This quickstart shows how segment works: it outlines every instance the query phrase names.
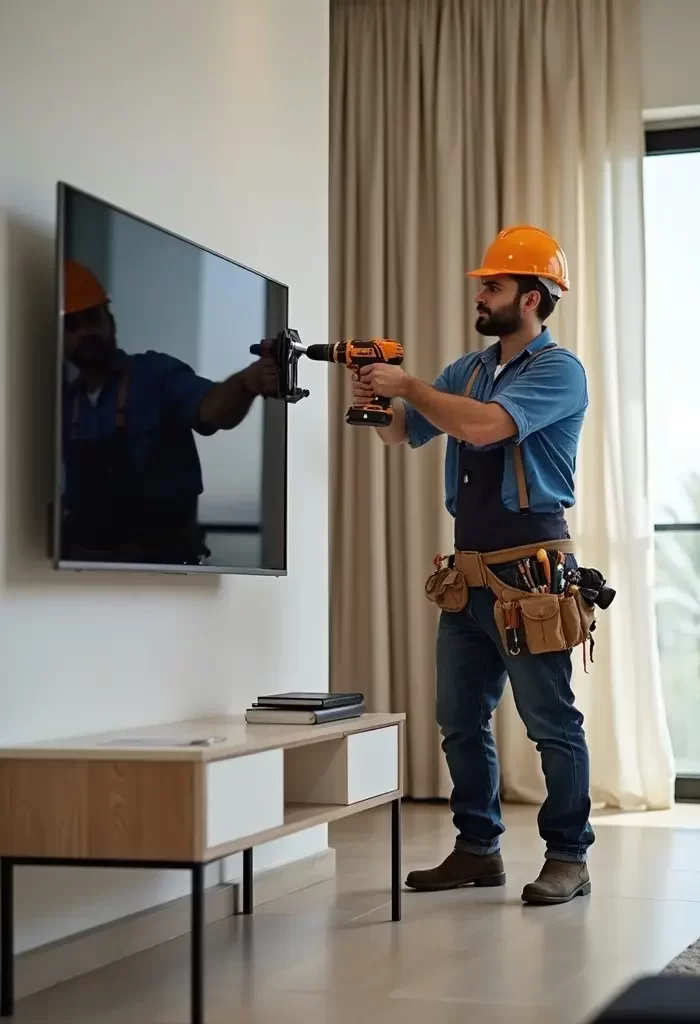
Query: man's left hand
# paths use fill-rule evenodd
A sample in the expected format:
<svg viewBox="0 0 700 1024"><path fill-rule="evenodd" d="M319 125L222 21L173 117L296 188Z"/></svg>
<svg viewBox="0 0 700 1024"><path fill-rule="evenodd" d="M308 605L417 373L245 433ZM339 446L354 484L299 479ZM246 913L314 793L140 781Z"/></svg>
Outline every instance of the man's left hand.
<svg viewBox="0 0 700 1024"><path fill-rule="evenodd" d="M360 377L361 381L368 384L372 387L374 395L378 397L395 398L405 396L409 377L400 366L382 363L377 363L360 368Z"/></svg>

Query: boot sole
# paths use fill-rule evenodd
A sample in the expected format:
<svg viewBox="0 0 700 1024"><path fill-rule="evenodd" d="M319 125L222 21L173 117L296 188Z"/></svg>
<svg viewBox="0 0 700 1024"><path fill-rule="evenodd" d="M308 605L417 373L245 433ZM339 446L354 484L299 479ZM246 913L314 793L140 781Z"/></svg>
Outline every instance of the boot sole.
<svg viewBox="0 0 700 1024"><path fill-rule="evenodd" d="M569 895L564 897L527 896L524 891L522 895L522 901L527 904L536 905L559 905L567 903L578 897L587 896L591 894L591 883L590 881L583 884L575 891Z"/></svg>
<svg viewBox="0 0 700 1024"><path fill-rule="evenodd" d="M470 887L480 888L481 887L499 887L505 885L506 881L506 877L505 873L501 873L483 877L454 882L444 883L412 883L406 880L406 886L416 892L428 892L445 891Z"/></svg>

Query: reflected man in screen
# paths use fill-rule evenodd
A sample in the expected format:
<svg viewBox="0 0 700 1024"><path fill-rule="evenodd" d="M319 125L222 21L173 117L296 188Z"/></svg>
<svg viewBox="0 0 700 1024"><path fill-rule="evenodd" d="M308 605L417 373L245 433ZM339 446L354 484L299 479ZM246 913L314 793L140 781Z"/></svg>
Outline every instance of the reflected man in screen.
<svg viewBox="0 0 700 1024"><path fill-rule="evenodd" d="M220 384L197 375L189 365L164 353L152 351L129 355L118 347L116 325L107 293L92 271L74 261L66 261L64 277L64 357L68 364L64 378L62 558L74 561L108 561L195 565L208 553L197 520L197 504L203 488L201 467L193 433L205 436L236 427L245 418L256 396L275 397L278 393L278 368L272 359L260 359Z"/></svg>

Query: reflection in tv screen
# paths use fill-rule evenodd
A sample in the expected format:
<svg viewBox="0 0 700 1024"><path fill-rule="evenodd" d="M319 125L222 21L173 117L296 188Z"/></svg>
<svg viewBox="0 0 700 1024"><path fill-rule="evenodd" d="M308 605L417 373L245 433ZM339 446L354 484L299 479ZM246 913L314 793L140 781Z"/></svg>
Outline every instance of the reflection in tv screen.
<svg viewBox="0 0 700 1024"><path fill-rule="evenodd" d="M69 187L59 185L59 295L60 303L59 460L54 541L58 567L283 573L286 569L286 404L278 398L278 373L273 361L250 356L250 346L287 327L287 287Z"/></svg>

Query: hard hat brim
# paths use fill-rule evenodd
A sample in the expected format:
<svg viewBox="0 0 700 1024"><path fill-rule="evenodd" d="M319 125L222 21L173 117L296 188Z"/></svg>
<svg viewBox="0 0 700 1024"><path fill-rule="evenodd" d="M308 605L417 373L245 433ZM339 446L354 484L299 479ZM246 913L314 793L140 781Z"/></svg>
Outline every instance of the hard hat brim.
<svg viewBox="0 0 700 1024"><path fill-rule="evenodd" d="M110 304L110 300L108 296L103 302L80 303L64 307L63 311L65 315L70 315L76 313L84 312L91 309L96 309L102 307L108 307Z"/></svg>
<svg viewBox="0 0 700 1024"><path fill-rule="evenodd" d="M497 269L482 267L464 273L466 278L481 278L505 276L523 276L527 274L535 277L546 278L553 281L559 285L563 291L570 291L570 286L568 280L563 279L559 276L534 270L529 272L504 270L503 268Z"/></svg>

